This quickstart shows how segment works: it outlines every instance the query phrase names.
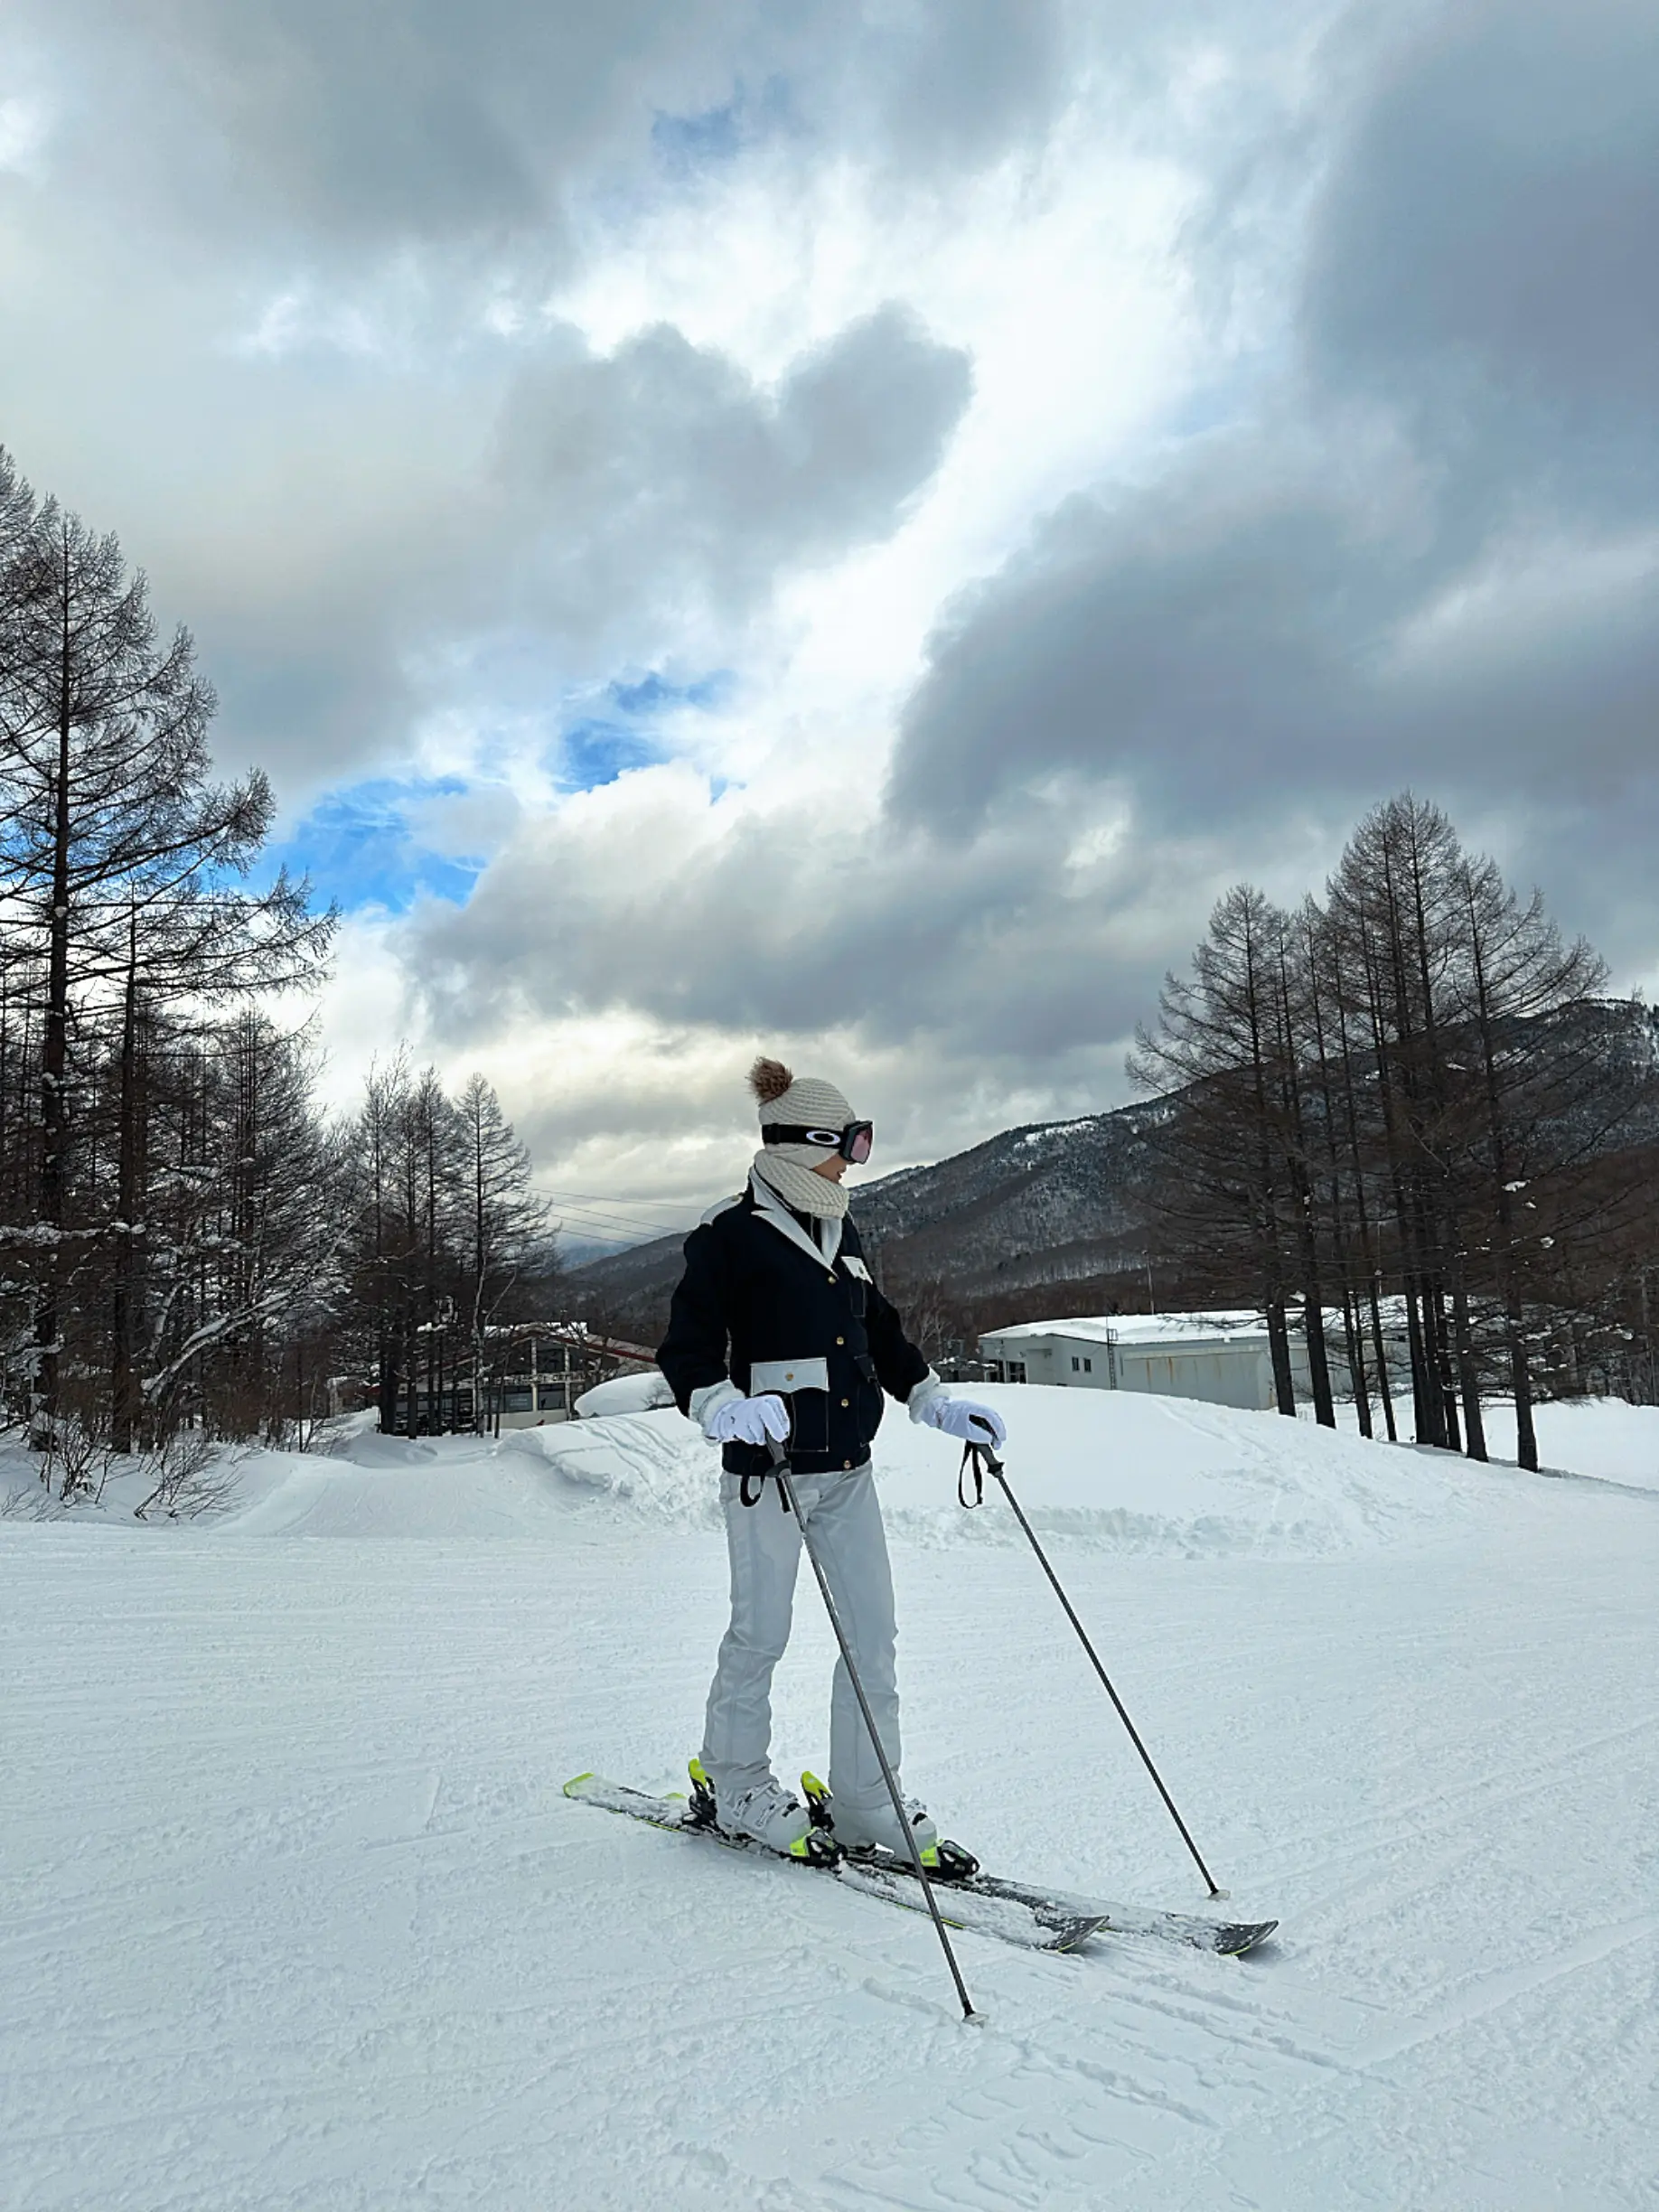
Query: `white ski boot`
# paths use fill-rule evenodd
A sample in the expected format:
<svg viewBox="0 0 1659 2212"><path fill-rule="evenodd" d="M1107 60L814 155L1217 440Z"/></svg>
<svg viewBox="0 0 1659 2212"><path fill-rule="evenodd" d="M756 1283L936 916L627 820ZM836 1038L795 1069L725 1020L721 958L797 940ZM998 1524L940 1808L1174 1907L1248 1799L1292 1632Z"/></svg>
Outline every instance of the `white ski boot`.
<svg viewBox="0 0 1659 2212"><path fill-rule="evenodd" d="M831 1863L839 1854L839 1847L814 1820L808 1808L770 1776L739 1794L725 1795L716 1791L699 1760L693 1758L688 1767L691 1781L690 1816L695 1824L713 1826L728 1838L755 1842L781 1855L815 1864Z"/></svg>
<svg viewBox="0 0 1659 2212"><path fill-rule="evenodd" d="M890 1800L873 1809L855 1809L833 1800L826 1785L811 1772L802 1774L801 1780L813 1821L831 1833L836 1843L851 1858L876 1857L891 1860L904 1871L913 1867L910 1847L899 1827ZM963 1879L978 1871L979 1862L964 1847L939 1837L935 1823L918 1800L903 1798L906 1822L925 1870L942 1879Z"/></svg>

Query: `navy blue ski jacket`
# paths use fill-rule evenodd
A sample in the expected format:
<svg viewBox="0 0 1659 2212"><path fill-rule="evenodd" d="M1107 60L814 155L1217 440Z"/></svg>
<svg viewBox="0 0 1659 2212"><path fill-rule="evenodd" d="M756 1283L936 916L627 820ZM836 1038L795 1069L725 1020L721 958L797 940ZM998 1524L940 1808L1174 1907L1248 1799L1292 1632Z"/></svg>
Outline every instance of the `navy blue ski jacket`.
<svg viewBox="0 0 1659 2212"><path fill-rule="evenodd" d="M728 1379L745 1395L775 1390L792 1411L791 1463L801 1473L851 1470L867 1461L884 1411L883 1392L902 1401L930 1372L925 1356L905 1337L899 1316L868 1275L857 1227L845 1216L840 1244L833 1266L787 1235L757 1206L752 1187L693 1231L685 1244L685 1271L673 1297L669 1330L656 1358L682 1412L689 1416L693 1393ZM722 1448L725 1470L738 1475L764 1473L772 1464L765 1448L730 1442ZM812 1226L798 1223L806 1240L812 1240Z"/></svg>

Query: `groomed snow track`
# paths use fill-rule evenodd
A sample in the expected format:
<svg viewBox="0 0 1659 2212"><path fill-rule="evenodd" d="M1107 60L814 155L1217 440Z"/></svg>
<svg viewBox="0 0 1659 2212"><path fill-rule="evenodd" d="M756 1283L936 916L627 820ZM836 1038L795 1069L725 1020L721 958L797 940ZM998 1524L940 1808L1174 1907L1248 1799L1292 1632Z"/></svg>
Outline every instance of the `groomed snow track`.
<svg viewBox="0 0 1659 2212"><path fill-rule="evenodd" d="M1279 1936L1241 1962L1125 1940L1085 1961L959 1939L984 2028L961 2027L926 1922L568 1804L561 1781L589 1766L670 1786L694 1739L724 1598L724 1554L697 1485L708 1469L670 1414L492 1447L358 1439L340 1459L252 1459L235 1507L213 1524L0 1521L0 2204L25 2212L380 2212L380 2207L801 2212L1631 2212L1651 2207L1659 1753L1659 1497L1627 1486L1520 1477L1208 1408L1011 1392L1010 1470L1238 1916L1279 1915ZM1178 1907L1199 1902L1190 1865L1029 1559L989 1516L957 1517L949 1449L896 1423L892 1482L910 1784L986 1859L1071 1889ZM779 1767L821 1766L830 1641L805 1580L778 1697Z"/></svg>

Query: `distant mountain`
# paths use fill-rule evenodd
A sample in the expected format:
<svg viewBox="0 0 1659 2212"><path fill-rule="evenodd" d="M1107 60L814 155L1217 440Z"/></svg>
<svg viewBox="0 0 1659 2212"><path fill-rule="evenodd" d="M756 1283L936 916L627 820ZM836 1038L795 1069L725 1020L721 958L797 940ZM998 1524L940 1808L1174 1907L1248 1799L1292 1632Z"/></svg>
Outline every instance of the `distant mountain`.
<svg viewBox="0 0 1659 2212"><path fill-rule="evenodd" d="M1157 1099L1105 1113L1015 1128L933 1166L904 1170L853 1188L853 1209L885 1284L905 1307L949 1308L942 1334L965 1336L1012 1322L1141 1307L1147 1235L1130 1204L1144 1171L1149 1136L1172 1110L1172 1101ZM1589 1083L1563 1118L1592 1153L1616 1154L1659 1143L1659 1013L1637 1001L1589 1000L1570 1017L1588 1065L1598 1056L1607 1083ZM598 1259L569 1270L575 1309L620 1334L658 1342L681 1263L683 1236L673 1236ZM1154 1249L1149 1255L1158 1299L1175 1305L1214 1302L1214 1285L1186 1272L1187 1263Z"/></svg>
<svg viewBox="0 0 1659 2212"><path fill-rule="evenodd" d="M907 1169L854 1187L852 1210L884 1279L909 1288L939 1281L956 1303L1008 1308L999 1317L1027 1317L1033 1291L1066 1283L1074 1294L1139 1260L1139 1233L1127 1201L1150 1130L1167 1110L1156 1101L1096 1115L1015 1128L935 1165ZM683 1238L675 1235L572 1269L568 1282L578 1308L651 1338L665 1323L669 1299L680 1270Z"/></svg>
<svg viewBox="0 0 1659 2212"><path fill-rule="evenodd" d="M944 1279L961 1296L1094 1275L1125 1257L1125 1242L1140 1234L1127 1195L1144 1161L1147 1132L1165 1116L1162 1101L1078 1119L1020 1126L935 1165L900 1172L858 1189L853 1204L867 1241L876 1245L883 1266L912 1281Z"/></svg>

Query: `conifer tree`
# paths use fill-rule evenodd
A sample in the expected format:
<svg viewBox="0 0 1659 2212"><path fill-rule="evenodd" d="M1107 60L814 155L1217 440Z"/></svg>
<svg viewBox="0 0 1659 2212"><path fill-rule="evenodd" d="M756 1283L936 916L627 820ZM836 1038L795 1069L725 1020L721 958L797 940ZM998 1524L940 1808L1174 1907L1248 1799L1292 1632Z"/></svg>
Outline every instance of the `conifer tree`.
<svg viewBox="0 0 1659 2212"><path fill-rule="evenodd" d="M117 1448L129 1441L133 1346L127 1332L141 1239L145 1164L135 1152L145 1120L135 1092L143 1015L187 1000L198 1008L305 981L326 957L334 916L311 913L308 886L282 875L264 892L246 881L271 825L275 801L259 770L230 785L212 782L207 736L216 703L183 628L159 641L142 573L128 573L117 543L49 501L31 514L7 561L6 643L0 656L0 895L11 952L41 975L38 1149L33 1211L42 1242L37 1319L37 1410L49 1421L57 1408L62 1298L72 1269L69 1252L77 1036L113 1018L122 1028L122 1156L115 1220L74 1224L81 1243L111 1236L118 1273Z"/></svg>

